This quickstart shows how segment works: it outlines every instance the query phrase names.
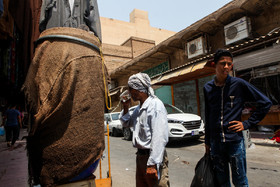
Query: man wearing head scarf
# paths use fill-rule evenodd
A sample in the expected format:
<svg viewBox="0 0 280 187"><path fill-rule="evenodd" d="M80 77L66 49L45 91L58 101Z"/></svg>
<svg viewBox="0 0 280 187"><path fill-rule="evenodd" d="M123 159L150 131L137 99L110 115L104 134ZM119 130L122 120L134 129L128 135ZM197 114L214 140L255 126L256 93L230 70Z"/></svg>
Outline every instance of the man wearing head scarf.
<svg viewBox="0 0 280 187"><path fill-rule="evenodd" d="M128 86L131 97L134 101L139 101L140 103L132 113L127 112L131 102L130 98L128 101L122 102L124 111L120 119L124 127L130 127L133 132L132 140L133 146L137 148L136 159L136 187L170 186L169 184L168 167L168 160L165 148L168 141L168 131L167 112L162 101L155 96L152 88L151 87L151 81L148 75L144 73L138 73L131 76L128 81Z"/></svg>

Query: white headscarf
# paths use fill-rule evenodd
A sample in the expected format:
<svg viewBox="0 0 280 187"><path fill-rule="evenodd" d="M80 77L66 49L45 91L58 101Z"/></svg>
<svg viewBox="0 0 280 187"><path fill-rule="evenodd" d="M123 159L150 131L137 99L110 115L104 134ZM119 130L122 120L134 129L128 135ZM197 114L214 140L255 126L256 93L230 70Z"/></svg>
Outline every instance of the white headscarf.
<svg viewBox="0 0 280 187"><path fill-rule="evenodd" d="M151 80L149 76L145 73L139 73L131 75L128 81L128 86L132 88L141 92L147 93L150 96L155 97L154 92L154 91L151 86Z"/></svg>

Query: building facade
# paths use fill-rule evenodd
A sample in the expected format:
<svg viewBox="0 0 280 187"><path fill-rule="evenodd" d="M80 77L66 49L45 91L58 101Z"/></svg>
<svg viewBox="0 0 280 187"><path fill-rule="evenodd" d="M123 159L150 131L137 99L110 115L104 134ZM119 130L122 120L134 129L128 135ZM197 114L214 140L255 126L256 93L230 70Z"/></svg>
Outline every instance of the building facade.
<svg viewBox="0 0 280 187"><path fill-rule="evenodd" d="M137 69L141 72L150 71L155 72L162 63L168 62L168 70L164 69L155 75L151 75L154 88L159 95L169 95L170 99L164 98L164 102L171 102L184 111L198 114L204 117L204 110L203 87L206 82L212 79L215 73L213 62L213 56L215 51L219 48L226 48L234 54L234 63L233 76L237 76L245 79L250 82L264 92L273 101L273 107L261 124L280 125L280 115L279 66L280 60L279 56L280 18L280 2L277 0L270 0L266 1L258 0L234 0L223 7L172 36L143 54L131 60L110 74L112 79L124 86L133 69ZM246 117L246 110L243 116ZM247 110L251 108L246 106Z"/></svg>
<svg viewBox="0 0 280 187"><path fill-rule="evenodd" d="M103 43L118 45L121 45L132 36L134 37L147 39L148 40L154 40L156 45L163 41L169 37L175 34L176 32L163 29L159 28L151 27L150 24L147 11L136 9L134 9L130 14L129 16L130 18L129 22L114 19L110 18L101 17L100 20L101 21L102 37Z"/></svg>
<svg viewBox="0 0 280 187"><path fill-rule="evenodd" d="M19 3L14 0L4 0L5 6L4 14L0 18L0 85L3 90L0 94L0 105L6 105L7 99L10 100L16 97L21 101L16 101L23 103L23 96L20 91L21 87L24 82L30 63L34 53L34 45L40 34L38 26L39 28L40 9L42 2L33 0L29 1L22 1ZM102 17L100 17L102 34L102 50L105 63L109 74L114 70L120 67L127 62L155 46L157 44L176 33L175 32L156 28L150 26L148 16L148 12L135 9L130 13L130 21L128 22ZM110 89L118 85L113 80L110 85Z"/></svg>
<svg viewBox="0 0 280 187"><path fill-rule="evenodd" d="M171 36L175 34L176 32L151 27L149 21L148 17L148 13L149 12L137 9L134 9L130 14L130 21L128 22L123 21L110 18L101 17L101 23L102 37L103 45L102 43L103 52L105 63L110 74L113 70L115 70L134 58L150 49L164 40Z"/></svg>

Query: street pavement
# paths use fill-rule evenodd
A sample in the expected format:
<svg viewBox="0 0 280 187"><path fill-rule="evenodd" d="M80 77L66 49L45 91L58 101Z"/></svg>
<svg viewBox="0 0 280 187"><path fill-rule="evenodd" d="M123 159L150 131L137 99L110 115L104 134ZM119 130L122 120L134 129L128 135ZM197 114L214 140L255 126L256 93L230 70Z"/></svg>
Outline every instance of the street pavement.
<svg viewBox="0 0 280 187"><path fill-rule="evenodd" d="M28 161L26 151L26 140L21 140L22 137L27 135L27 130L25 129L21 129L20 134L19 140L15 143L15 147L12 151L7 145L5 141L5 136L0 136L0 186L7 187L27 187L28 185Z"/></svg>
<svg viewBox="0 0 280 187"><path fill-rule="evenodd" d="M26 150L26 141L21 139L22 137L27 135L27 129L21 129L20 135L20 140L16 142L14 150L9 149L5 141L5 136L0 136L0 186L7 187L28 187L28 162ZM271 172L278 176L280 171L280 170L272 169L268 166L280 166L280 151L279 149L280 145L271 140L269 140L270 134L252 133L251 138L251 147L247 150L248 166L251 172L260 172L265 174L265 172ZM113 187L124 187L122 186L132 187L135 183L134 179L135 171L135 159L132 155L136 153L130 142L121 139L121 137L112 137L110 145L111 145L111 162L113 182ZM195 147L199 146L199 155L194 159L199 160L203 155L204 150L203 143L203 138L199 144L191 145L185 149L185 145L180 146L180 143L174 143L169 145L167 149L169 160L169 164L173 164L170 168L170 174L171 186L176 186L180 187L176 182L181 178L182 172L178 173L179 171L177 167L175 170L176 163L182 170L186 167L191 167L192 171L195 166L196 162L192 162L186 157L179 156L181 154L185 154L186 150L190 152L194 151ZM127 154L133 159L125 161L125 169L120 168L121 164L116 157L116 154ZM186 186L188 186L194 174L188 174L187 179ZM123 143L127 146L128 152L124 152L121 148ZM124 177L124 180L119 179L124 175L128 175L131 181L128 180L128 177ZM270 187L275 185L268 182L266 186ZM267 166L266 168L259 166L259 164ZM176 175L171 175L172 173L176 173ZM102 177L106 177L105 173ZM116 141L121 141L115 144ZM119 150L119 153L115 152ZM105 150L105 155L107 154ZM257 178L253 180L258 180Z"/></svg>
<svg viewBox="0 0 280 187"><path fill-rule="evenodd" d="M205 153L204 143L204 139L202 138L198 140L192 140L176 141L168 143L166 148L169 161L169 175L171 187L177 187L190 186L192 180L194 176L194 170L196 165L199 160ZM247 167L249 183L251 187L279 187L280 185L279 177L280 167L280 154L279 145L276 144L262 145L252 143L251 147L247 151ZM122 140L122 137L110 137L110 152L113 187L121 187L125 186L130 187L135 187L135 155L136 149L132 147L131 141ZM106 168L106 159L104 159L103 168ZM253 138L252 142L255 142L255 138ZM98 172L97 174L97 180L98 178Z"/></svg>

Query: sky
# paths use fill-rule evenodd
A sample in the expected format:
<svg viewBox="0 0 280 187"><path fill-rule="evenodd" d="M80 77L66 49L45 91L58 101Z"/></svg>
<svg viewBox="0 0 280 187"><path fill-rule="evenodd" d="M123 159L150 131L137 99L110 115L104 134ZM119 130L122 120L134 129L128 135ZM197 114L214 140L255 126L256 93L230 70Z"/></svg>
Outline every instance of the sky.
<svg viewBox="0 0 280 187"><path fill-rule="evenodd" d="M97 0L98 3L99 13L101 17L111 18L124 21L129 22L129 15L135 8L141 10L148 11L148 15L151 27L159 28L168 30L178 32L186 28L197 21L212 13L231 1L232 0Z"/></svg>

